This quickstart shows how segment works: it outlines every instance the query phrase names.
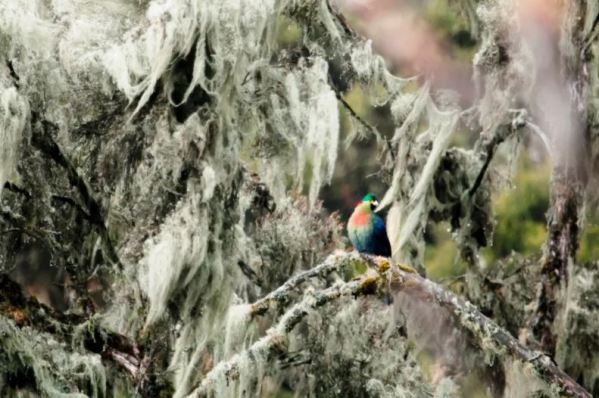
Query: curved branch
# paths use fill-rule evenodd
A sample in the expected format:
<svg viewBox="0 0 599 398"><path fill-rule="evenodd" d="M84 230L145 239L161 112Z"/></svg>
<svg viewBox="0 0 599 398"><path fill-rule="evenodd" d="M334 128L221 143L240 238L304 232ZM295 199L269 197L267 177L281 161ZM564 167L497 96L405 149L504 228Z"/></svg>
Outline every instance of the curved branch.
<svg viewBox="0 0 599 398"><path fill-rule="evenodd" d="M507 331L481 313L473 304L460 298L431 281L414 274L404 274L406 284L417 284L439 304L451 310L458 319L460 325L474 334L477 338L477 343L482 347L486 347L498 354L504 352L514 358L531 364L541 378L546 382L557 386L561 392L570 396L584 398L590 398L591 394L555 365L551 358L539 351L530 349L523 345Z"/></svg>
<svg viewBox="0 0 599 398"><path fill-rule="evenodd" d="M555 365L548 356L539 351L527 348L509 333L479 311L474 305L450 292L433 282L382 257L360 256L357 252L331 255L320 265L293 278L277 289L252 305L252 315L260 315L268 310L270 303L285 301L288 293L310 277L322 275L344 266L353 261L359 261L369 266L370 270L358 279L315 292L290 308L280 319L278 323L267 332L266 336L257 341L246 350L234 356L228 361L217 364L206 376L201 383L190 396L195 398L209 396L210 390L220 378L225 377L227 381L235 381L239 376L241 362L248 358L265 357L270 360L276 355L286 351L288 334L305 318L309 311L323 306L341 297L402 292L408 294L417 291L419 296L432 305L436 304L448 310L456 319L456 325L472 333L479 348L483 350L488 350L501 357L507 357L530 364L541 379L559 389L561 393L580 398L591 398L590 394L574 380Z"/></svg>
<svg viewBox="0 0 599 398"><path fill-rule="evenodd" d="M378 283L382 281L382 276L367 274L357 280L334 286L314 293L305 297L301 302L296 304L287 311L276 325L268 330L265 336L257 341L244 351L235 355L228 361L217 364L206 376L201 383L188 397L197 398L210 396L211 388L215 386L222 377L226 378L227 383L239 379L242 363L246 359L254 360L259 358L271 359L280 354L286 352L288 343L287 339L290 332L308 315L309 311L323 306L341 297L366 295L374 293ZM331 256L321 266L315 267L322 271L326 265L331 264ZM356 258L356 256L345 256L337 257L342 261ZM281 287L274 291L280 291Z"/></svg>
<svg viewBox="0 0 599 398"><path fill-rule="evenodd" d="M331 255L321 264L313 268L300 273L294 276L288 280L282 285L264 297L258 300L252 304L250 312L252 316L263 315L275 304L281 304L289 301L289 294L309 279L317 277L325 277L333 272L341 270L353 260L359 259L359 257L351 257L344 253L340 253Z"/></svg>
<svg viewBox="0 0 599 398"><path fill-rule="evenodd" d="M63 152L57 143L52 137L51 132L58 129L58 127L34 114L34 119L37 123L35 132L32 137L32 145L38 149L47 156L55 163L65 170L69 182L79 193L87 211L78 206L83 213L97 229L102 241L107 257L122 270L122 264L119 259L114 245L110 238L106 225L101 207L99 203L92 194L91 190L85 180L81 176L74 165Z"/></svg>

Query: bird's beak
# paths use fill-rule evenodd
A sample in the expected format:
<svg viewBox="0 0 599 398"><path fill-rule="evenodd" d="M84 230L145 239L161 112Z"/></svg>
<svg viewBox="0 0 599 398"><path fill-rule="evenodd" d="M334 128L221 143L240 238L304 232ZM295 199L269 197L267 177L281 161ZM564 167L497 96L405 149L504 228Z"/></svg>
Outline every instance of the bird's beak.
<svg viewBox="0 0 599 398"><path fill-rule="evenodd" d="M379 206L379 202L377 201L373 201L373 203L372 203L375 207L375 208Z"/></svg>

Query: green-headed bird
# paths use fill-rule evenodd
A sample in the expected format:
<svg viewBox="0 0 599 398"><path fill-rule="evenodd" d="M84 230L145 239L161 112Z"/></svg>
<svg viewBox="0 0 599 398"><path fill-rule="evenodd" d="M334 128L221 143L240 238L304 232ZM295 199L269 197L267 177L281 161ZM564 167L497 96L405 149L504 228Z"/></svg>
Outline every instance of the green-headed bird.
<svg viewBox="0 0 599 398"><path fill-rule="evenodd" d="M354 247L358 252L380 256L391 257L391 248L383 219L374 212L379 203L373 194L369 193L363 197L361 202L357 205L348 222L347 228L349 237Z"/></svg>

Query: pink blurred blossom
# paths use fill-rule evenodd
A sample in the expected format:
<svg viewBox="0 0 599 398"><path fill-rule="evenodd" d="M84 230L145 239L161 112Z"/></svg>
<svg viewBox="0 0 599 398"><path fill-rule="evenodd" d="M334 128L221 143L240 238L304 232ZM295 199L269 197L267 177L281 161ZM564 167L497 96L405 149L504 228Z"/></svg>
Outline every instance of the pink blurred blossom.
<svg viewBox="0 0 599 398"><path fill-rule="evenodd" d="M422 16L419 7L413 2L402 0L336 0L344 13L355 19L357 29L368 38L372 39L374 47L394 66L399 68L402 76L420 75L431 82L434 88L448 88L459 92L464 100L470 101L474 93L474 88L471 78L471 64L457 59L452 55L447 39L439 36Z"/></svg>

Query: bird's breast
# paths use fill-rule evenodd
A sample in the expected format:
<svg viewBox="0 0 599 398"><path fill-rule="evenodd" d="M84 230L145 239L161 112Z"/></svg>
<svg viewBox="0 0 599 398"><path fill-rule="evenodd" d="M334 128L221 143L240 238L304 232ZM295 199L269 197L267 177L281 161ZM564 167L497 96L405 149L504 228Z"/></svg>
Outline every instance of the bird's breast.
<svg viewBox="0 0 599 398"><path fill-rule="evenodd" d="M360 227L367 226L371 221L370 216L368 213L364 212L354 212L350 218L349 223L350 227Z"/></svg>

